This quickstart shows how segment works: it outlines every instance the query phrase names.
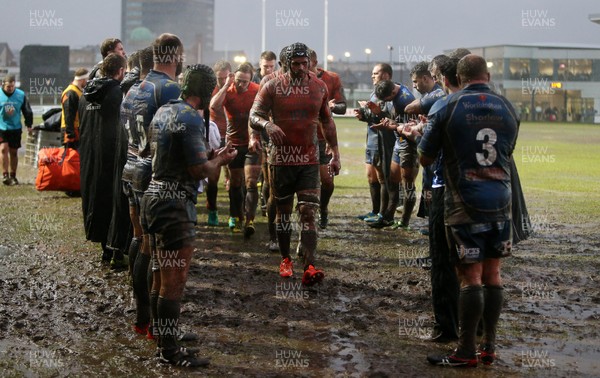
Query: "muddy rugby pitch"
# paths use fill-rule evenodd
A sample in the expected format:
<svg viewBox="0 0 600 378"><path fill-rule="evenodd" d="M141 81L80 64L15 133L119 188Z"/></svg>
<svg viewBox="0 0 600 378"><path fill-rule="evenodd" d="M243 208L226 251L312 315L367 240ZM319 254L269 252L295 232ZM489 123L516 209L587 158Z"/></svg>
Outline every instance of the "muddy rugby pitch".
<svg viewBox="0 0 600 378"><path fill-rule="evenodd" d="M55 192L38 193L34 189L35 169L20 163L19 178L23 185L0 188L0 376L115 376L275 376L355 377L521 376L558 377L597 376L600 365L600 293L599 183L599 126L527 123L522 126L515 156L534 228L534 237L517 245L513 256L502 263L506 300L498 329L498 362L490 367L454 370L429 366L424 357L429 353L450 350L455 344L435 344L424 340L433 326L429 274L414 259L427 254L427 238L416 232L426 221L413 216L411 231L372 230L354 217L368 210L369 199L363 161L364 125L351 119L337 120L343 168L330 207L330 226L320 233L317 262L327 275L322 285L305 291L298 276L286 281L278 276L278 254L267 252L266 218L258 216L257 233L248 242L240 235L231 235L225 223L228 204L222 185L219 193L220 227L207 227L204 197L200 195L197 247L184 296L180 323L184 329L200 334L200 340L190 344L212 359L207 369L188 370L158 364L153 343L132 332L133 300L127 272L115 273L100 263L100 248L84 240L80 200Z"/></svg>

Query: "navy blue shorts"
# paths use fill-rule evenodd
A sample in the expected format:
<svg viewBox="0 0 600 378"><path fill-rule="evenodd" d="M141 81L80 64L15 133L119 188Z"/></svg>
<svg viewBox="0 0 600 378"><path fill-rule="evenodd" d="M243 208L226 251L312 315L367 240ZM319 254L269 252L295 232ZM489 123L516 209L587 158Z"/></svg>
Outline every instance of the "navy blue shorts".
<svg viewBox="0 0 600 378"><path fill-rule="evenodd" d="M367 148L365 151L365 163L368 164L373 165L374 163L374 158L375 160L377 155L378 157L378 149L373 149Z"/></svg>
<svg viewBox="0 0 600 378"><path fill-rule="evenodd" d="M131 182L127 181L122 181L122 184L123 192L127 197L130 208L135 208L136 211L139 215L139 201L132 187Z"/></svg>
<svg viewBox="0 0 600 378"><path fill-rule="evenodd" d="M512 248L512 221L508 221L487 223L467 224L447 227L447 235L452 251L456 252L455 257L460 264L467 264L481 262L486 258L501 258L510 256Z"/></svg>
<svg viewBox="0 0 600 378"><path fill-rule="evenodd" d="M400 141L402 142L397 142L394 148L392 157L392 161L398 164L403 168L418 168L419 166L417 146L415 143L412 143L405 140Z"/></svg>
<svg viewBox="0 0 600 378"><path fill-rule="evenodd" d="M186 245L190 245L195 240L196 232L195 227L197 220L197 213L194 202L191 200L180 199L176 198L168 199L146 193L143 197L141 203L141 218L142 228L150 234L155 236L157 248L175 250L179 249Z"/></svg>

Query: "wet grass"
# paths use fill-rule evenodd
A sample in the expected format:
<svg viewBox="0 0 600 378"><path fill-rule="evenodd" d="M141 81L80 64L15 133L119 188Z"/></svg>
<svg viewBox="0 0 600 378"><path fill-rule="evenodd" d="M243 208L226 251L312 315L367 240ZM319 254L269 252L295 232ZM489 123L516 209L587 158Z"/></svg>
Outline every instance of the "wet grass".
<svg viewBox="0 0 600 378"><path fill-rule="evenodd" d="M600 165L596 163L600 157L598 146L600 142L600 126L584 124L548 123L526 123L521 126L517 147L514 154L526 198L533 209L537 209L540 217L552 221L578 224L594 221L600 211L600 193L597 189L600 182Z"/></svg>
<svg viewBox="0 0 600 378"><path fill-rule="evenodd" d="M594 221L600 211L600 193L597 189L600 182L600 150L600 125L556 123L537 123L525 122L521 126L514 156L518 168L522 186L532 214L537 222L555 222L580 224ZM334 199L349 195L355 199L344 205L347 210L354 210L358 214L368 209L368 189L364 167L364 144L366 124L351 118L336 118L342 163L342 175L336 178L336 188ZM420 176L417 180L417 192L420 192Z"/></svg>

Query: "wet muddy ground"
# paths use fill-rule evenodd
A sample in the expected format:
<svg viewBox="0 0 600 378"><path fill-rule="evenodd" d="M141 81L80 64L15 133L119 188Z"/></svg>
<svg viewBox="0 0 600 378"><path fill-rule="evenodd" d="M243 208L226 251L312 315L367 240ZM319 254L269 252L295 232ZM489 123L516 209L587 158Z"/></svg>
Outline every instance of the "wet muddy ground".
<svg viewBox="0 0 600 378"><path fill-rule="evenodd" d="M229 233L221 210L221 227L206 227L206 210L200 209L196 251L182 305L181 326L200 335L200 341L191 343L212 359L210 367L193 371L157 364L154 344L132 332L133 301L127 272L116 273L101 265L99 247L84 241L80 215L80 200L57 193L38 193L34 190L30 179L17 188L0 187L1 214L0 253L0 376L190 376L312 376L317 377L478 376L597 376L600 368L600 272L598 223L559 222L550 218L543 224L536 225L536 236L516 246L515 256L503 262L506 299L499 327L498 346L499 361L494 366L465 370L450 370L429 366L424 357L431 352L450 350L454 344L434 344L425 340L432 327L429 273L414 259L426 255L427 239L416 231L371 230L354 217L368 206L367 188L339 188L332 203L330 227L320 233L318 265L327 275L322 285L306 292L300 284L300 276L286 281L278 276L279 255L266 251L267 234L265 218L258 216L257 234L249 241ZM425 221L414 217L413 228L425 227ZM222 190L220 208L227 209Z"/></svg>

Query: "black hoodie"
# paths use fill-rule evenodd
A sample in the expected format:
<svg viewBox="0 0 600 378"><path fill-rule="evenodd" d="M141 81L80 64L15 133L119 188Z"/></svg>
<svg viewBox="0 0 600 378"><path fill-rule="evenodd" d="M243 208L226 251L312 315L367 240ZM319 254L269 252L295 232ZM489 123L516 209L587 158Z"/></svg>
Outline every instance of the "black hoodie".
<svg viewBox="0 0 600 378"><path fill-rule="evenodd" d="M113 189L115 180L120 180L116 175L116 153L117 141L122 131L120 123L120 106L122 99L122 93L118 81L111 78L102 77L89 81L84 90L79 105L80 132L81 190L84 225L87 239L94 242L106 243L109 226L111 221L113 205Z"/></svg>

